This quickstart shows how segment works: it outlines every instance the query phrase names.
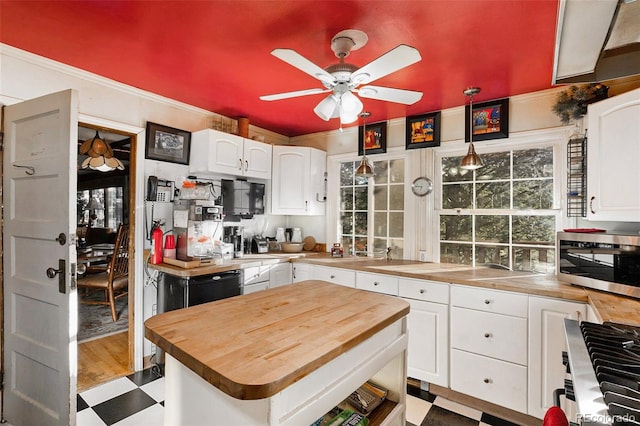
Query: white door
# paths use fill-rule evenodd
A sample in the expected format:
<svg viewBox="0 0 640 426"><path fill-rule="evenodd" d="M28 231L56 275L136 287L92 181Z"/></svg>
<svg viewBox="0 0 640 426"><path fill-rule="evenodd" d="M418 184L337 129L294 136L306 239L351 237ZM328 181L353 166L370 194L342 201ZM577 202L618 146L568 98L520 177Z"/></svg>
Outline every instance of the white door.
<svg viewBox="0 0 640 426"><path fill-rule="evenodd" d="M4 230L3 248L4 252L4 420L14 425L75 424L77 364L77 315L75 229L76 225L75 202L70 195L76 193L77 135L77 92L68 90L6 107L5 120L5 149L3 166Z"/></svg>

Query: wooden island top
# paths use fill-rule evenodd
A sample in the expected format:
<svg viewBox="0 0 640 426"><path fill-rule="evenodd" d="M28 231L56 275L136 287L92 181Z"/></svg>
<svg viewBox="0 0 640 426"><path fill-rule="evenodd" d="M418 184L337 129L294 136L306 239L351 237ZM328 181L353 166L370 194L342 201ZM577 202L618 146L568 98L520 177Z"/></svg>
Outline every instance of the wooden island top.
<svg viewBox="0 0 640 426"><path fill-rule="evenodd" d="M212 385L234 398L245 400L261 399L272 396L409 314L409 304L400 298L364 291L320 281L311 280L246 295L234 297L188 308L164 313L150 318L145 323L145 337L154 343Z"/></svg>

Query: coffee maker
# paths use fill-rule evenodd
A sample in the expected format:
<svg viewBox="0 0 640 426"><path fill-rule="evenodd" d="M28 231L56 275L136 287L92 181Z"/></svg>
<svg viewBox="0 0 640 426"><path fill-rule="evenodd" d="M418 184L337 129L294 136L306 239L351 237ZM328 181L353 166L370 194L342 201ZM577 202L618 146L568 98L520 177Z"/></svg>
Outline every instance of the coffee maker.
<svg viewBox="0 0 640 426"><path fill-rule="evenodd" d="M223 242L233 244L234 248L233 250L234 254L234 258L239 258L243 256L244 250L244 233L243 226L224 226L223 235Z"/></svg>
<svg viewBox="0 0 640 426"><path fill-rule="evenodd" d="M214 201L208 200L174 200L173 213L173 229L177 239L176 244L176 259L187 261L196 258L206 259L213 258L217 247L222 239L222 206L216 205Z"/></svg>

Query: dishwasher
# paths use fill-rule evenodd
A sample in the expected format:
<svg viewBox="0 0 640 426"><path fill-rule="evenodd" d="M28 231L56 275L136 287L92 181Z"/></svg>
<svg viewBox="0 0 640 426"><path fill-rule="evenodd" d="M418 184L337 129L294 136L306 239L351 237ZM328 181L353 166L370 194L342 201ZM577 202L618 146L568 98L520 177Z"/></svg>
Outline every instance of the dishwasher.
<svg viewBox="0 0 640 426"><path fill-rule="evenodd" d="M164 273L160 274L158 285L157 302L157 314L193 306L213 301L241 295L242 291L243 277L243 270L232 270L226 272L188 277L180 277ZM156 361L163 373L164 367L164 351L156 347Z"/></svg>

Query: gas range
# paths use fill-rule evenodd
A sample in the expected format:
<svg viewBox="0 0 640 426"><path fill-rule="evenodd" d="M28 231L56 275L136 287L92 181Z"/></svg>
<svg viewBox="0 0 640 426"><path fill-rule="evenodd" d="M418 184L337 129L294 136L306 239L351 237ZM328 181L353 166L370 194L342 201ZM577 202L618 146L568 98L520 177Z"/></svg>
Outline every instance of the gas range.
<svg viewBox="0 0 640 426"><path fill-rule="evenodd" d="M565 332L567 340L567 358L571 379L566 383L565 390L568 398L574 398L577 406L577 420L580 425L607 426L625 426L640 425L640 328L616 323L599 324L587 322L579 323L575 320L565 319Z"/></svg>

